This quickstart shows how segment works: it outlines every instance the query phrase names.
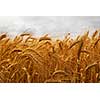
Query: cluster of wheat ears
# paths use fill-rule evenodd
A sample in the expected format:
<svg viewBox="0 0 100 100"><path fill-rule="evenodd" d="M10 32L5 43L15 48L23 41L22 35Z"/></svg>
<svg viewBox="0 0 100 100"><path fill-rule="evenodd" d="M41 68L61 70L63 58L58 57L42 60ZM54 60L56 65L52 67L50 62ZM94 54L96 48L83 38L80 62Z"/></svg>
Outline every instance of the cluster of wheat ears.
<svg viewBox="0 0 100 100"><path fill-rule="evenodd" d="M0 82L3 83L52 83L50 82L56 83L54 82L63 83L88 83L86 82L92 83L90 82L96 83L100 82L100 41L99 31L95 31L92 36L89 36L89 32L84 33L84 35L78 36L76 36L78 37L73 39L71 38L69 32L62 41L58 39L54 40L47 35L43 36L44 37L37 38L28 33L24 33L13 38L8 37L6 33L1 34L0 37Z"/></svg>

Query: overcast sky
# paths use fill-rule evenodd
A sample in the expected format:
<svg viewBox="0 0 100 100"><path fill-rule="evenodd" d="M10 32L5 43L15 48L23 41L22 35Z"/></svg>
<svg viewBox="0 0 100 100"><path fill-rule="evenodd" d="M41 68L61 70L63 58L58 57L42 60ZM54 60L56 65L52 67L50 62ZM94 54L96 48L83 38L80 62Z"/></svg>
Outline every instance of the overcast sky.
<svg viewBox="0 0 100 100"><path fill-rule="evenodd" d="M89 30L92 32L96 29L99 29L100 27L100 17L89 17L91 16L85 17L77 17L63 16L59 17L55 16L47 16L49 17L43 16L45 17L41 16L22 16L24 17L19 16L13 17L4 16L0 17L0 32L8 32L11 37L14 36L15 36L20 33L26 30L29 32L31 32L35 34L33 35L40 36L43 34L48 33L53 37L63 37L66 33L71 32L72 34L70 35L75 36L77 34L79 34Z"/></svg>

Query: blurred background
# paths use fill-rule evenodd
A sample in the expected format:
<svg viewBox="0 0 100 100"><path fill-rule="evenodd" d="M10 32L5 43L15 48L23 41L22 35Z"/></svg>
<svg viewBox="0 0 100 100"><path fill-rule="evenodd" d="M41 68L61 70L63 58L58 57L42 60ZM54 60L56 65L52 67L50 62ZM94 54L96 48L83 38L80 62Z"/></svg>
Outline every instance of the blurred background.
<svg viewBox="0 0 100 100"><path fill-rule="evenodd" d="M100 17L98 16L3 16L1 17L0 15L0 33L3 32L8 32L8 33L10 37L15 37L16 35L21 33L25 31L27 32L31 32L33 34L38 37L38 36L42 36L44 34L48 33L51 37L56 38L63 38L66 34L66 33L70 32L72 37L74 37L78 34L82 34L86 31L90 31L90 33L93 33L96 29L100 29Z"/></svg>

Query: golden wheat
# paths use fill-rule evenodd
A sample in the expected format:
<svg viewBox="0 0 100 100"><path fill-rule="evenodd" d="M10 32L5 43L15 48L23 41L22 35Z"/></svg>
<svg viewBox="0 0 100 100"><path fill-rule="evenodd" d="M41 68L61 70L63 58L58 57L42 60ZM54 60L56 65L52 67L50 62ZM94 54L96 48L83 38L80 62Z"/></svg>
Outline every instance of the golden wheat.
<svg viewBox="0 0 100 100"><path fill-rule="evenodd" d="M63 40L61 40L57 39L56 41L49 37L48 38L48 34L44 35L43 37L37 38L32 36L32 34L28 33L22 33L21 35L17 36L13 39L7 36L7 32L0 35L0 82L5 83L41 83L45 82L48 83L56 83L54 82L61 83L70 83L68 82L75 83L83 82L85 83L89 82L90 83L94 82L95 83L99 83L100 81L100 39L99 32L97 29L93 34L92 36L89 36L89 31L83 34L85 35L82 36L80 35L73 39L70 37L70 33L67 34Z"/></svg>

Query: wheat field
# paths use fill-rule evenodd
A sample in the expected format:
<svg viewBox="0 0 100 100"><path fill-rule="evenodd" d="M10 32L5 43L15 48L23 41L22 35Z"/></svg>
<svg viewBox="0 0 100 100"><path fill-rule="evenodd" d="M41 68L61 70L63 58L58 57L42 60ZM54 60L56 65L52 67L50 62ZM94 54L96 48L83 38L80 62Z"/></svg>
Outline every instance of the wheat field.
<svg viewBox="0 0 100 100"><path fill-rule="evenodd" d="M89 32L84 33L84 35L80 35L75 38L74 39L70 37L70 33L67 34L63 40L57 39L55 40L48 36L48 34L44 35L43 37L37 38L32 35L29 33L24 33L19 35L12 39L5 33L0 34L0 83L99 83L100 81L100 38L99 31L96 30L91 37L90 35L89 37Z"/></svg>

